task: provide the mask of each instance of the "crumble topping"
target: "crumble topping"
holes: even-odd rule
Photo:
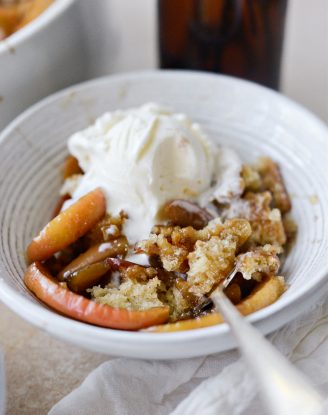
[[[272,197],[269,191],[259,193],[249,192],[242,198],[234,201],[222,211],[222,216],[227,218],[240,217],[247,219],[249,221],[252,228],[252,234],[250,237],[248,242],[250,246],[253,246],[269,244],[283,246],[286,242],[286,236],[283,224],[280,210],[276,208],[271,209],[270,205],[272,201]]]
[[[279,269],[280,265],[280,261],[277,255],[281,253],[281,249],[275,246],[267,244],[266,246],[256,248],[251,251],[238,255],[236,262],[236,267],[237,271],[241,273],[246,280],[254,279],[261,282],[262,277],[265,276],[276,275]]]
[[[155,307],[169,306],[169,318],[171,322],[196,317],[211,310],[212,303],[209,297],[212,291],[234,270],[234,277],[225,292],[232,302],[237,305],[253,295],[261,284],[271,278],[279,278],[279,284],[285,287],[282,277],[277,277],[281,263],[279,256],[283,253],[286,242],[294,236],[296,231],[295,225],[286,214],[290,209],[290,201],[277,166],[271,159],[263,158],[255,165],[244,165],[240,172],[240,191],[233,194],[228,198],[214,200],[212,205],[203,207],[193,202],[179,199],[169,201],[162,207],[162,223],[153,227],[148,238],[137,242],[132,248],[124,234],[124,225],[128,217],[124,212],[114,216],[107,213],[78,243],[80,251],[91,248],[98,244],[102,247],[121,239],[126,249],[113,251],[114,261],[106,263],[106,258],[101,260],[100,267],[105,273],[97,283],[85,291],[96,303],[133,310],[145,310]],[[124,260],[128,251],[135,256],[145,256],[151,266],[140,265]],[[69,193],[69,186],[74,186],[80,175],[72,175],[66,182],[65,193]],[[99,249],[95,257],[102,258],[102,249]],[[82,268],[80,279],[84,276]]]
[[[95,286],[89,290],[90,293],[93,300],[101,304],[106,304],[114,307],[131,309],[132,310],[142,310],[154,307],[160,307],[164,305],[158,298],[157,291],[162,282],[156,277],[155,277],[143,283],[137,282],[131,279],[128,279],[120,284],[119,287],[114,287],[110,284],[106,285],[105,287]]]
[[[187,280],[190,285],[190,291],[196,294],[208,294],[214,286],[220,283],[228,274],[232,270],[234,263],[237,247],[237,240],[232,235],[222,239],[216,236],[211,237],[208,242],[197,241],[195,245],[195,250],[189,254],[188,259],[190,268],[187,274],[188,276]]]

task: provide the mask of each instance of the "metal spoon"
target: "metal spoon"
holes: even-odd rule
[[[278,350],[273,347],[269,341],[244,318],[232,304],[223,291],[229,284],[238,270],[234,269],[218,288],[212,293],[211,298],[216,308],[222,315],[225,320],[229,325],[239,346],[239,348],[251,371],[258,382],[260,394],[264,404],[271,415],[324,415],[324,399],[321,395],[311,384],[308,379],[291,364]]]

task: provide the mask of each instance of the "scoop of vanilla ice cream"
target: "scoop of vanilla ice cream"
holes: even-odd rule
[[[79,177],[75,176],[68,185],[73,201],[97,187],[101,187],[106,197],[108,213],[115,215],[124,210],[128,216],[124,231],[131,244],[148,236],[152,227],[158,220],[157,216],[164,203],[172,199],[181,198],[204,202],[204,195],[208,195],[212,182],[217,180],[218,166],[223,163],[218,162],[220,151],[207,137],[198,124],[194,123],[182,114],[176,114],[167,109],[155,104],[147,104],[135,109],[107,113],[96,120],[95,124],[86,129],[71,136],[68,141],[69,152],[76,157],[85,174]]]

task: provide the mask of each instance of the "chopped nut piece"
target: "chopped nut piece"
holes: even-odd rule
[[[148,281],[148,280],[157,276],[157,273],[155,269],[151,267],[146,267],[134,264],[132,265],[121,269],[121,274],[123,282],[129,279],[130,279],[137,282],[143,282]]]
[[[116,216],[112,216],[107,214],[85,237],[86,245],[89,246],[96,244],[113,240],[119,238],[122,234],[122,228],[126,218],[126,215],[122,212]]]
[[[192,250],[197,240],[206,241],[212,236],[217,235],[225,228],[220,218],[216,218],[209,222],[207,226],[200,230],[196,230],[190,226],[183,228],[175,227],[171,235],[172,243],[179,246],[184,246],[190,251]]]
[[[157,235],[161,234],[166,237],[171,237],[172,233],[177,226],[169,225],[156,225],[152,228],[151,233],[151,234],[155,234]]]
[[[162,262],[165,270],[169,271],[186,272],[186,262],[188,254],[188,250],[183,247],[176,246],[169,242],[170,241],[161,234],[159,235],[151,235],[149,239],[141,242],[137,244],[137,250],[141,250],[149,255],[159,255]]]
[[[182,227],[191,226],[196,229],[201,229],[206,226],[209,221],[213,218],[212,214],[208,212],[205,208],[202,208],[197,204],[187,200],[182,199],[176,199],[166,204],[163,209],[163,216],[174,224]]]

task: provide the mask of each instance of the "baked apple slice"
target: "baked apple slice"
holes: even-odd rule
[[[62,314],[80,321],[104,327],[128,330],[136,330],[154,325],[165,323],[168,319],[169,311],[169,307],[157,307],[141,311],[137,311],[120,308],[114,308],[107,305],[99,304],[71,291],[62,283],[60,283],[52,277],[41,263],[35,262],[29,266],[24,276],[24,282],[28,289],[34,293],[41,301]]]
[[[64,268],[57,276],[60,281],[64,281],[66,277],[82,268],[103,260],[109,257],[124,256],[127,254],[128,248],[128,242],[126,236],[121,236],[113,241],[103,242],[92,246],[85,252],[81,254],[77,257]]]
[[[179,199],[175,199],[170,202],[166,203],[163,208],[163,216],[171,221],[175,225],[183,227],[191,226],[197,229],[202,229],[207,225],[210,220],[214,219],[214,216],[204,208],[202,208],[195,203],[187,200]]]
[[[27,258],[29,262],[39,261],[43,261],[49,258],[55,253],[65,248],[77,240],[89,231],[105,215],[106,209],[106,203],[104,195],[99,187],[82,197],[69,207],[60,213],[46,225],[37,237],[33,239],[27,249]]]

